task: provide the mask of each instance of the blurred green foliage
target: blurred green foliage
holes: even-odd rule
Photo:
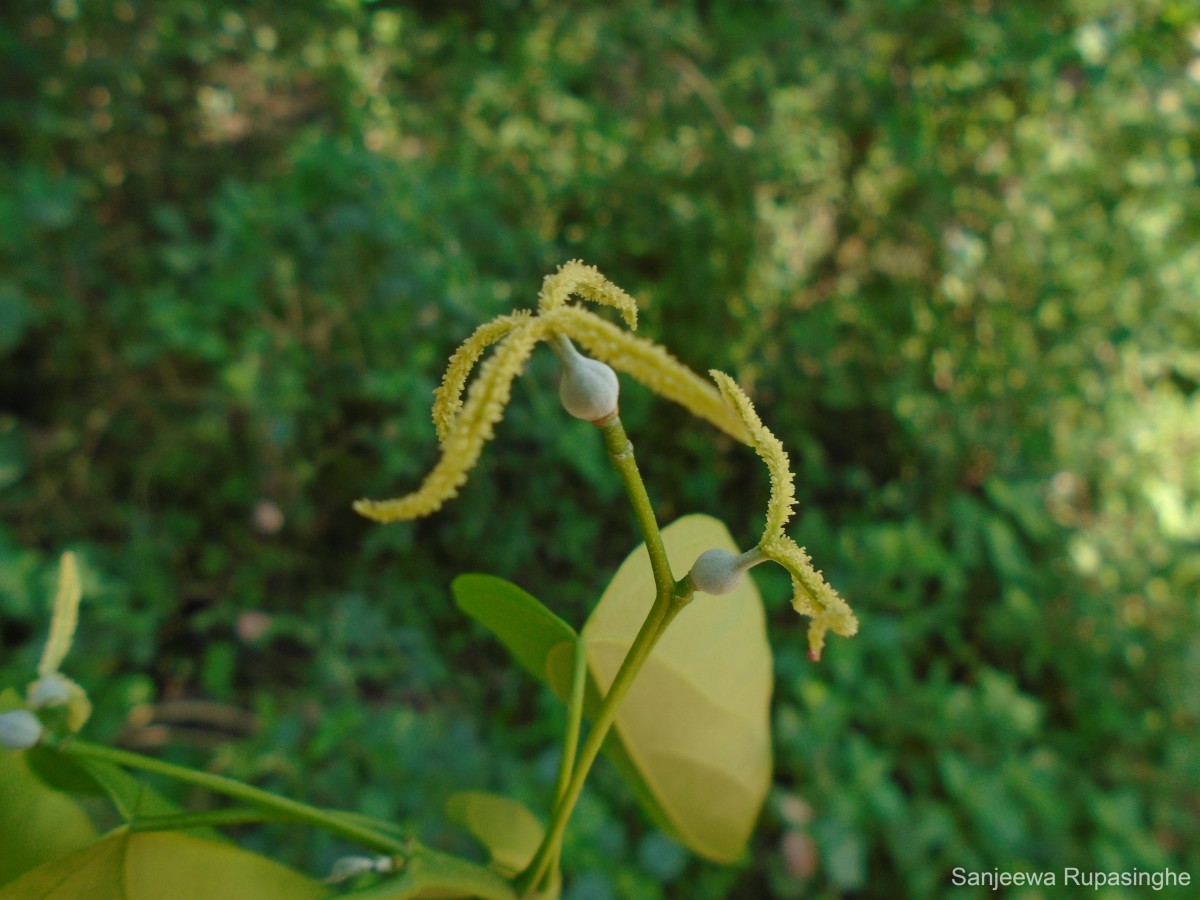
[[[67,667],[98,702],[92,735],[151,744],[164,734],[129,709],[193,698],[254,710],[258,730],[212,749],[214,723],[167,731],[165,752],[311,800],[411,822],[427,840],[458,851],[469,844],[436,810],[453,789],[500,789],[544,810],[552,787],[558,710],[449,600],[452,576],[478,570],[514,579],[578,625],[635,537],[596,436],[557,410],[552,361],[535,358],[495,441],[460,499],[431,521],[377,528],[354,518],[348,502],[412,487],[436,456],[428,405],[445,356],[478,323],[533,300],[542,274],[579,255],[645,302],[644,329],[695,368],[736,371],[794,457],[801,505],[793,532],[860,613],[863,631],[810,665],[782,578],[763,576],[777,661],[775,789],[747,865],[725,870],[693,860],[643,822],[613,772],[602,770],[580,807],[566,845],[567,897],[936,896],[953,869],[1182,868],[1200,878],[1200,614],[1200,187],[1200,10],[1183,0],[820,2],[415,3],[14,0],[0,14],[6,85],[0,101],[0,627],[3,683],[24,684],[37,661],[57,552],[73,547],[85,563],[84,629]],[[719,515],[744,542],[757,535],[767,485],[749,452],[629,388],[622,409],[664,521],[689,511]],[[344,846],[275,826],[244,832],[243,843],[322,873]]]

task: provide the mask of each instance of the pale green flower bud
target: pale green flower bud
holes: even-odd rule
[[[720,548],[706,551],[697,558],[690,572],[691,579],[697,590],[713,595],[721,595],[729,593],[737,587],[744,574],[744,570],[739,564],[739,556]]]
[[[554,335],[547,341],[563,365],[563,374],[560,383],[560,399],[565,409],[574,417],[591,422],[597,422],[616,414],[618,407],[619,383],[614,370],[605,363],[583,356],[564,335]]]
[[[738,587],[746,570],[766,559],[757,547],[739,555],[720,548],[715,548],[704,552],[698,557],[689,573],[692,583],[698,591],[714,595],[723,595],[731,592]]]
[[[51,672],[29,685],[27,692],[27,700],[30,706],[36,708],[62,706],[70,702],[72,694],[72,682],[57,672]]]
[[[46,707],[67,707],[66,725],[73,732],[78,732],[90,717],[92,710],[92,705],[85,691],[77,683],[58,672],[51,672],[44,675],[28,686],[26,696],[28,705],[36,709]]]
[[[10,749],[21,750],[28,749],[36,745],[41,738],[44,730],[40,721],[31,711],[19,709],[0,714],[0,746]]]

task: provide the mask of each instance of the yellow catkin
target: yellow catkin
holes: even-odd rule
[[[381,522],[408,520],[433,513],[459,491],[510,398],[512,381],[530,355],[535,344],[555,333],[573,338],[598,359],[633,377],[652,391],[679,404],[741,442],[756,446],[766,459],[774,481],[767,523],[781,528],[793,502],[790,475],[785,480],[787,461],[781,445],[762,427],[748,400],[723,397],[721,391],[678,361],[662,347],[631,334],[582,307],[566,303],[571,295],[618,309],[631,329],[636,327],[637,308],[633,298],[604,277],[598,270],[575,259],[544,279],[536,315],[524,310],[481,325],[451,356],[433,405],[432,416],[442,448],[441,458],[416,492],[392,500],[358,500],[353,507],[363,515]],[[477,363],[493,344],[497,348],[482,366],[463,403],[462,394]],[[747,423],[755,423],[762,433],[755,436]]]
[[[538,311],[543,315],[566,305],[567,299],[573,294],[598,304],[618,308],[630,330],[637,330],[637,305],[632,297],[601,274],[597,268],[586,265],[579,260],[572,260],[562,265],[555,273],[545,276],[539,298]]]
[[[813,659],[819,659],[824,646],[826,632],[830,630],[847,638],[858,631],[858,622],[849,606],[813,565],[807,552],[782,530],[790,518],[796,501],[794,483],[787,454],[781,442],[762,422],[749,398],[729,375],[713,369],[710,374],[718,386],[724,399],[736,412],[750,434],[753,446],[768,468],[771,482],[771,490],[764,532],[758,546],[763,555],[787,569],[793,584],[793,607],[798,613],[812,618],[807,635]]]
[[[563,306],[542,317],[550,321],[554,329],[563,332],[583,346],[592,356],[629,375],[655,393],[682,406],[697,416],[704,419],[742,443],[751,444],[750,435],[741,420],[732,412],[713,385],[681,363],[660,345],[628,333],[603,319],[579,307]]]
[[[511,315],[501,316],[478,327],[455,352],[448,362],[442,383],[435,393],[432,416],[439,442],[444,444],[462,405],[461,396],[474,365],[486,349],[529,320],[531,313],[527,311],[519,311]]]
[[[729,375],[712,370],[715,388],[658,345],[628,333],[587,310],[567,303],[571,295],[619,309],[630,328],[636,328],[637,307],[632,298],[593,268],[575,259],[544,279],[536,317],[526,310],[500,317],[477,328],[450,358],[441,386],[436,392],[432,415],[443,450],[441,458],[416,492],[392,500],[357,500],[354,510],[381,523],[408,520],[431,514],[457,494],[493,433],[511,396],[511,386],[538,342],[556,333],[577,340],[591,355],[626,373],[656,393],[680,405],[745,444],[753,446],[768,468],[771,484],[764,534],[757,547],[763,555],[787,568],[794,588],[793,607],[812,619],[808,634],[812,656],[819,657],[828,630],[849,637],[857,632],[858,622],[848,605],[813,566],[806,552],[782,531],[797,501],[788,457],[781,442],[765,427],[749,398]],[[69,647],[78,603],[78,576],[72,556],[65,554],[51,635],[39,672],[54,672]],[[497,347],[482,366],[463,403],[462,394],[473,368],[489,346]]]
[[[764,532],[764,536],[779,535],[790,518],[796,501],[793,476],[790,470],[789,459],[781,441],[763,424],[748,396],[730,376],[717,370],[711,370],[710,374],[718,386],[723,397],[738,414],[750,434],[753,446],[768,468],[771,486]]]
[[[546,330],[540,319],[531,319],[528,324],[505,337],[488,360],[482,365],[478,376],[468,392],[467,399],[444,442],[442,457],[417,491],[403,497],[381,501],[359,500],[353,505],[356,512],[380,522],[404,521],[431,514],[457,493],[478,460],[484,445],[494,435],[494,425],[502,417],[511,393],[512,382],[522,369],[538,340],[542,339]]]
[[[64,552],[60,560],[57,589],[54,602],[49,636],[38,667],[38,676],[44,676],[57,671],[71,646],[78,622],[78,611],[82,593],[77,561],[74,552]]]

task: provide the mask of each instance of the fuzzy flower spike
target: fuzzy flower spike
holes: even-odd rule
[[[740,555],[714,550],[701,554],[692,570],[692,578],[698,589],[711,593],[724,593],[732,590],[745,570],[763,561],[772,560],[788,570],[793,582],[793,606],[798,612],[811,618],[808,634],[811,659],[819,659],[828,630],[847,637],[857,634],[858,622],[849,606],[814,567],[809,556],[783,529],[790,518],[796,502],[794,484],[787,454],[781,442],[763,424],[748,397],[730,376],[714,370],[711,374],[725,400],[736,413],[751,436],[751,443],[768,468],[771,488],[763,536],[755,548]]]
[[[77,683],[63,675],[59,670],[72,644],[78,623],[78,610],[82,595],[82,590],[77,561],[74,553],[65,552],[60,559],[57,589],[54,601],[49,635],[38,668],[38,679],[27,688],[27,702],[34,708],[66,706],[66,724],[71,732],[78,732],[90,716],[92,707],[86,693]]]
[[[718,391],[658,345],[631,334],[586,309],[567,302],[571,295],[618,310],[631,331],[637,327],[637,306],[632,297],[604,277],[596,268],[572,260],[544,279],[536,313],[524,309],[481,325],[451,356],[441,385],[435,393],[432,416],[443,454],[419,488],[406,496],[385,500],[358,500],[353,506],[358,513],[380,522],[411,520],[431,514],[457,494],[504,413],[515,377],[520,373],[538,342],[547,341],[563,361],[567,379],[595,376],[595,361],[582,358],[569,341],[577,341],[593,356],[720,428],[742,443],[752,443],[751,434]],[[610,382],[600,374],[595,381],[613,384],[611,407],[595,418],[616,412],[615,380]],[[466,386],[475,367],[492,346],[494,350],[482,364],[469,390]],[[569,410],[586,418],[593,407],[586,403]],[[563,384],[564,401],[573,393],[571,384]]]

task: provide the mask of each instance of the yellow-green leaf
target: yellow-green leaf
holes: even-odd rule
[[[0,874],[0,885],[7,883],[25,871],[72,852],[94,840],[96,835],[88,816],[69,796],[46,786],[30,771],[25,752],[0,750]]]
[[[528,808],[518,801],[508,797],[486,792],[459,792],[451,796],[446,802],[446,811],[451,819],[465,828],[481,842],[491,855],[493,864],[505,874],[511,876],[521,872],[531,861],[544,835],[544,826]]]
[[[698,593],[669,628],[622,703],[615,727],[627,754],[672,830],[690,849],[716,862],[736,860],[746,846],[769,786],[771,770],[769,708],[773,677],[761,598],[749,577],[733,592],[719,597]],[[607,690],[654,600],[655,585],[644,545],[625,560],[582,631],[591,674],[602,690]],[[724,525],[709,516],[695,515],[679,519],[663,530],[663,540],[674,571],[685,573],[702,551],[714,548],[739,551]]]
[[[55,749],[39,746],[27,751],[27,757],[31,771],[49,787],[75,794],[103,794],[110,800],[119,816],[126,822],[139,818],[177,814],[183,811],[140,779],[111,763],[101,760],[73,755]],[[212,828],[187,829],[187,833],[224,842],[229,840]]]
[[[161,900],[313,900],[328,896],[328,888],[270,859],[230,846],[178,833],[131,833],[121,830],[98,842],[35,868],[0,890],[0,900]]]

